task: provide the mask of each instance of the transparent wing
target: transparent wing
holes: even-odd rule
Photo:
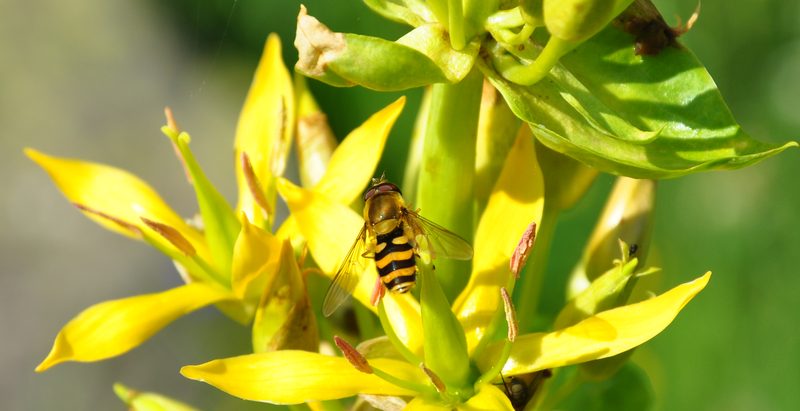
[[[339,267],[327,291],[322,308],[323,315],[326,317],[330,316],[337,308],[347,300],[357,284],[364,267],[362,260],[362,256],[365,247],[366,225],[364,225],[358,235],[354,243]]]
[[[425,218],[413,211],[407,209],[405,221],[415,245],[417,247],[430,254],[431,258],[437,258],[439,257],[460,260],[468,260],[472,258],[473,254],[472,246],[459,236],[443,227]]]

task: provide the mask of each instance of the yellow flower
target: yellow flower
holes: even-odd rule
[[[307,295],[305,280],[288,239],[296,232],[291,221],[278,236],[271,233],[277,193],[276,183],[284,171],[295,127],[295,98],[308,107],[310,96],[304,87],[295,95],[290,76],[281,59],[280,42],[276,35],[270,35],[240,116],[235,139],[236,171],[239,194],[236,207],[231,207],[206,177],[189,148],[190,136],[180,130],[168,110],[168,124],[161,129],[173,143],[196,193],[202,224],[201,229],[186,222],[146,183],[130,173],[107,165],[50,156],[28,148],[25,153],[46,171],[63,194],[89,218],[108,229],[149,244],[173,259],[187,284],[165,291],[104,302],[91,306],[70,321],[59,333],[49,354],[35,370],[42,371],[64,361],[90,362],[115,357],[134,348],[174,320],[197,309],[213,304],[233,319],[245,325],[252,323],[254,352],[260,352],[283,348],[314,350],[318,348],[316,320]],[[350,203],[374,171],[392,125],[403,106],[402,99],[375,115],[348,136],[332,154],[326,173],[313,189],[341,203]],[[332,184],[344,177],[352,178],[352,187]]]
[[[521,131],[507,158],[479,222],[475,237],[473,266],[468,285],[450,307],[432,272],[420,264],[421,302],[409,295],[388,293],[378,305],[377,312],[387,336],[363,342],[357,350],[339,338],[334,339],[346,358],[291,350],[260,353],[212,361],[204,364],[184,367],[180,372],[188,378],[203,381],[240,398],[278,404],[291,404],[361,395],[398,397],[411,410],[513,410],[511,402],[496,384],[502,375],[507,377],[609,357],[639,346],[661,332],[677,314],[707,283],[709,274],[645,301],[600,312],[554,332],[516,335],[514,311],[507,293],[513,290],[515,279],[508,268],[515,247],[531,221],[540,221],[544,202],[543,181],[530,134]],[[301,188],[281,180],[278,187],[320,267],[327,273],[333,273],[338,258],[345,254],[363,220],[354,210],[315,191]],[[355,299],[371,309],[369,296],[377,274],[373,265],[367,269],[354,293]]]

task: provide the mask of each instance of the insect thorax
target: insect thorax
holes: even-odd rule
[[[366,201],[364,212],[364,218],[369,224],[376,235],[386,234],[390,232],[398,226],[401,222],[400,218],[404,207],[404,202],[402,196],[396,192],[389,192],[376,195]]]

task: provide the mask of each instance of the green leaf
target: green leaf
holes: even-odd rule
[[[435,17],[424,1],[420,0],[364,0],[364,2],[370,9],[388,19],[416,27],[429,22],[435,21]]]
[[[203,221],[206,238],[214,260],[213,264],[225,277],[223,285],[230,287],[230,277],[233,248],[241,227],[231,207],[226,200],[206,176],[200,167],[189,147],[190,137],[187,133],[170,129],[168,126],[163,126],[162,132],[171,139],[180,154],[195,191],[199,208]]]
[[[650,379],[641,368],[628,362],[613,378],[598,382],[589,381],[582,384],[568,396],[566,400],[558,405],[558,409],[567,410],[604,411],[608,410],[621,411],[636,411],[647,410],[652,407],[654,394]]]
[[[344,33],[333,32],[315,18],[306,14],[305,8],[301,6],[295,42],[299,54],[296,70],[305,75],[335,86],[344,87],[357,85],[380,91],[404,90],[439,82],[449,82],[448,75],[430,58],[423,53],[411,47],[375,37]]]
[[[606,172],[640,178],[669,178],[704,170],[742,168],[798,144],[792,141],[781,146],[756,141],[742,131],[731,115],[710,75],[691,52],[684,48],[668,47],[655,56],[640,56],[635,54],[633,36],[610,26],[561,59],[561,64],[543,80],[531,86],[523,86],[510,82],[484,64],[480,65],[484,73],[503,95],[516,115],[529,123],[538,139],[550,148]]]

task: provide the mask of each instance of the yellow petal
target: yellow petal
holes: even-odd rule
[[[252,339],[254,352],[264,352],[282,349],[297,349],[315,351],[319,349],[319,340],[316,321],[308,296],[305,283],[294,255],[294,251],[289,241],[283,241],[280,250],[280,267],[273,279],[266,287],[262,288],[263,292],[256,314],[252,330]]]
[[[435,400],[422,397],[417,397],[408,403],[408,405],[402,410],[407,411],[451,411],[453,407]]]
[[[248,299],[254,298],[257,302],[269,279],[274,277],[278,270],[280,261],[281,243],[274,235],[251,224],[247,217],[243,215],[240,233],[234,246],[232,268],[232,289],[239,298]]]
[[[465,403],[458,406],[456,410],[463,411],[495,411],[504,410],[513,411],[514,409],[507,395],[499,388],[490,384],[481,385],[479,392]]]
[[[645,343],[665,329],[689,301],[707,285],[711,275],[709,271],[703,276],[690,282],[680,285],[658,296],[642,302],[608,310],[587,318],[573,326],[552,332],[529,334],[518,337],[513,345],[510,357],[503,370],[503,375],[507,376],[527,373],[549,368],[559,367],[617,355]],[[487,354],[477,359],[478,365],[482,370],[488,369],[499,354],[501,349],[500,344],[493,344],[487,348]]]
[[[182,367],[181,374],[188,378],[205,382],[219,389],[242,399],[280,404],[298,404],[303,402],[344,398],[363,393],[383,395],[412,395],[416,393],[391,384],[372,374],[365,374],[357,370],[343,358],[302,351],[285,350],[266,353],[254,354],[212,361],[199,365]],[[424,383],[423,375],[417,367],[402,361],[387,359],[371,359],[371,365],[404,380]]]
[[[465,403],[454,406],[443,403],[436,400],[419,397],[413,399],[403,411],[443,411],[448,410],[471,411],[497,411],[504,410],[513,411],[514,409],[504,392],[498,388],[490,384],[485,384],[480,387],[480,391],[478,392]]]
[[[181,316],[212,303],[232,297],[228,292],[200,283],[191,283],[162,292],[108,301],[91,306],[74,318],[60,331],[48,356],[35,370],[40,372],[64,361],[73,361],[86,362],[97,361],[120,355],[136,347],[168,324]]]
[[[391,325],[393,331],[400,341],[414,354],[419,358],[423,358],[423,336],[421,309],[418,301],[411,296],[410,293],[400,294],[389,292],[382,299],[388,320]]]
[[[509,263],[515,248],[530,222],[540,222],[544,203],[544,190],[542,174],[537,162],[532,139],[528,127],[523,127],[507,157],[476,231],[472,274],[466,287],[455,301],[454,308],[466,332],[468,349],[471,353],[502,305],[500,287],[507,286],[512,275],[509,269]]]
[[[315,190],[324,194],[331,200],[344,204],[350,204],[362,193],[374,175],[376,167],[381,157],[386,140],[395,121],[404,107],[405,97],[401,97],[387,107],[373,115],[359,127],[351,132],[341,143],[333,153],[325,173],[315,188]]]
[[[279,179],[278,184],[278,191],[286,202],[295,221],[300,231],[307,240],[310,252],[314,259],[325,274],[332,277],[356,240],[364,221],[362,217],[345,205],[331,200],[324,195],[311,190],[301,188],[284,179]],[[370,303],[370,297],[377,275],[373,264],[364,264],[366,268],[364,273],[360,274],[359,283],[353,293],[354,297],[367,307],[374,311],[375,309]]]
[[[170,227],[178,231],[191,245],[200,257],[209,262],[209,252],[202,234],[190,226],[162,200],[153,188],[137,177],[123,170],[102,164],[49,156],[32,149],[26,149],[26,154],[46,171],[68,200],[94,212],[83,211],[86,216],[109,230],[134,238],[141,238],[114,220],[153,233],[152,237],[163,246],[181,253],[171,242],[151,229],[143,222],[142,218]],[[112,218],[104,218],[100,215],[106,215]]]
[[[128,406],[130,411],[196,411],[196,409],[188,405],[163,395],[150,392],[142,392],[128,388],[122,384],[116,383],[113,387],[115,392],[120,399]]]
[[[247,153],[256,176],[266,192],[267,200],[272,203],[270,208],[274,210],[274,178],[282,174],[293,134],[295,105],[291,77],[282,60],[280,40],[277,35],[271,34],[267,41],[260,61],[238,120],[235,143],[235,158],[238,163],[243,151]],[[249,189],[241,167],[235,167],[239,191],[237,211],[243,211],[254,224],[261,226],[264,220],[261,208],[256,202]]]

